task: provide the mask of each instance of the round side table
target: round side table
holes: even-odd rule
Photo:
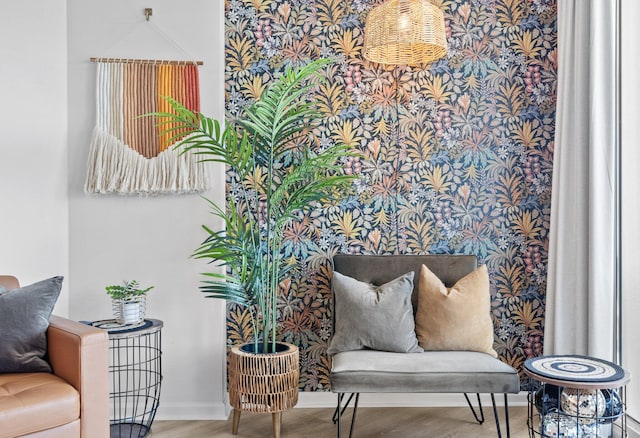
[[[114,320],[93,321],[88,324],[108,331],[110,355],[109,365],[111,410],[110,415],[110,438],[142,438],[149,434],[159,403],[162,376],[161,369],[161,330],[164,322],[154,319],[145,319],[141,323],[120,325]]]
[[[600,359],[575,355],[555,355],[532,358],[525,361],[524,371],[533,381],[528,394],[528,416],[527,423],[530,437],[593,438],[627,437],[626,408],[626,386],[630,379],[630,374],[616,364]]]

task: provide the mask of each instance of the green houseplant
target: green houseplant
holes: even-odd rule
[[[225,267],[226,272],[206,272],[200,289],[209,297],[224,299],[242,305],[250,312],[254,335],[252,344],[242,346],[244,353],[277,353],[277,301],[280,284],[291,267],[281,262],[282,233],[290,222],[316,206],[319,201],[337,198],[338,194],[351,185],[353,176],[344,174],[340,159],[353,155],[345,146],[337,145],[321,149],[313,147],[312,130],[320,115],[307,94],[320,78],[319,71],[331,61],[318,60],[298,68],[290,68],[268,85],[257,100],[245,110],[243,118],[222,130],[220,122],[188,110],[178,102],[168,99],[175,114],[157,113],[159,123],[164,125],[178,148],[196,153],[204,161],[224,163],[231,171],[233,188],[226,193],[226,208],[209,201],[211,212],[224,222],[224,230],[215,230],[203,225],[207,238],[192,256]],[[229,386],[230,398],[234,409],[234,432],[242,405],[270,404],[268,412],[278,412],[274,395],[247,403],[246,395],[238,396],[240,400],[234,403],[235,346],[230,355]],[[291,379],[296,391],[294,405],[297,400],[297,347],[291,345],[295,350],[295,376]],[[258,380],[265,376],[253,376]]]
[[[227,273],[207,272],[201,288],[207,297],[225,299],[247,307],[251,314],[254,331],[254,351],[274,352],[276,341],[278,284],[286,277],[288,268],[281,261],[280,254],[283,230],[297,216],[310,210],[315,204],[349,185],[353,177],[342,172],[340,158],[354,155],[344,146],[338,144],[315,153],[310,146],[309,130],[318,119],[318,113],[313,104],[307,100],[307,92],[315,85],[311,78],[330,61],[319,60],[295,69],[289,68],[266,88],[259,99],[246,109],[242,119],[222,131],[220,122],[188,110],[177,101],[168,99],[176,114],[156,113],[172,134],[177,147],[194,151],[204,161],[224,163],[236,175],[239,187],[235,195],[227,193],[225,208],[208,201],[213,214],[224,221],[225,229],[215,230],[203,225],[207,238],[194,254],[194,258],[205,259],[226,267]]]
[[[154,286],[145,288],[141,288],[139,283],[135,279],[130,281],[125,281],[120,285],[111,285],[105,287],[106,293],[112,298],[112,308],[117,324],[131,324],[141,322],[144,318],[146,310],[146,295]]]

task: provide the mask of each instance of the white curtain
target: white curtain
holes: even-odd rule
[[[616,102],[616,2],[609,0],[558,0],[558,89],[553,179],[544,350],[544,354],[584,354],[610,360],[614,360],[615,220],[615,157],[617,121]]]

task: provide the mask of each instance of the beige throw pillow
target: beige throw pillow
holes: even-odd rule
[[[490,290],[488,272],[484,265],[462,278],[452,288],[447,289],[440,279],[423,264],[420,271],[418,305],[416,316],[416,332],[419,344],[424,350],[463,350],[485,352],[497,358],[497,353],[493,348],[494,330],[490,313]]]

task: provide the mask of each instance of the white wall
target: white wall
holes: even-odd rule
[[[623,366],[631,372],[632,378],[628,388],[628,412],[636,421],[640,421],[640,348],[638,348],[638,334],[640,330],[640,292],[638,288],[640,281],[640,269],[638,269],[638,249],[640,245],[640,198],[637,191],[640,186],[640,173],[637,168],[640,161],[640,84],[636,75],[640,68],[640,61],[638,57],[637,41],[640,40],[640,30],[635,19],[640,13],[640,3],[636,0],[622,0],[622,7],[622,169],[622,253],[623,335]]]
[[[93,320],[110,318],[111,308],[103,286],[137,278],[143,285],[155,285],[149,296],[147,316],[164,320],[162,362],[164,378],[158,418],[220,419],[229,414],[225,406],[225,357],[224,306],[222,302],[203,298],[198,290],[199,274],[206,266],[188,258],[204,237],[199,224],[212,223],[204,202],[198,195],[146,197],[131,197],[86,195],[83,190],[89,141],[95,118],[95,65],[89,62],[90,57],[120,57],[154,59],[198,59],[205,62],[200,71],[202,111],[217,118],[222,117],[224,106],[223,86],[224,52],[223,29],[224,3],[216,0],[108,0],[68,0],[68,70],[69,146],[70,314],[73,319]],[[224,192],[222,169],[214,168],[213,172],[215,187],[206,195],[220,202]],[[142,10],[152,6],[153,12],[150,23],[145,21]]]
[[[0,2],[0,238],[0,273],[17,275],[23,285],[56,275],[68,276],[67,131],[66,58],[66,0],[25,0]],[[63,291],[54,310],[57,314],[66,315],[68,311],[68,282],[65,280]]]

